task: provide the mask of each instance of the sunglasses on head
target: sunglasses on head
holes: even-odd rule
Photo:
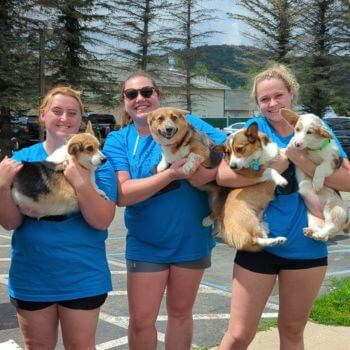
[[[124,96],[129,100],[131,100],[135,99],[138,95],[140,93],[143,98],[150,98],[155,90],[155,88],[150,86],[147,86],[140,89],[132,89],[134,88],[127,89],[123,91]]]

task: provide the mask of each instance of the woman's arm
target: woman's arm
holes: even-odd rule
[[[23,220],[23,216],[20,211],[18,207],[14,201],[12,196],[11,185],[15,176],[22,166],[22,164],[11,159],[6,156],[0,163],[0,224],[7,230],[11,230],[15,229],[21,225]]]
[[[348,159],[344,158],[343,161],[342,166],[334,171],[333,174],[325,178],[325,185],[336,190],[341,191],[350,192],[350,163]],[[316,164],[311,161],[307,156],[306,151],[299,151],[292,148],[287,148],[286,153],[289,159],[306,174],[312,178],[315,172]]]
[[[184,174],[182,167],[186,160],[185,158],[174,163],[167,169],[150,177],[138,179],[131,179],[128,171],[116,171],[118,186],[118,206],[129,206],[150,198],[151,196],[155,194],[175,180],[190,178],[198,168],[199,164],[196,164],[190,174]]]
[[[250,186],[259,183],[263,181],[261,177],[247,177],[239,174],[229,167],[229,166],[224,159],[220,164],[217,171],[216,180],[219,185],[227,187],[240,188]],[[272,163],[271,163],[269,167],[274,169],[280,174],[287,170],[289,165],[289,161],[286,154],[284,150],[281,150],[279,159]]]
[[[112,201],[107,199],[99,193],[95,189],[91,182],[91,173],[79,165],[75,160],[71,160],[64,172],[64,174],[75,190],[77,194],[80,209],[83,216],[89,225],[96,229],[102,230],[108,228],[112,221],[115,214],[115,203]]]

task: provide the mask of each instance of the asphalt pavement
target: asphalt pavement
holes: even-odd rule
[[[193,347],[207,346],[214,347],[219,343],[227,327],[229,318],[232,270],[235,251],[219,241],[213,252],[212,267],[205,272],[194,309],[194,330]],[[115,219],[111,227],[109,237],[107,241],[107,254],[113,280],[113,289],[102,309],[97,334],[97,350],[118,349],[128,349],[127,340],[128,311],[127,306],[126,283],[126,271],[124,259],[125,241],[125,228],[123,222],[123,209],[118,208]],[[16,317],[15,310],[9,302],[7,291],[8,272],[10,261],[10,247],[11,233],[0,228],[0,350],[6,350],[23,349],[23,344]],[[350,328],[344,327],[337,328],[334,332],[332,327],[311,327],[314,325],[308,325],[306,335],[306,344],[312,344],[309,340],[323,334],[324,340],[319,342],[323,347],[311,345],[305,349],[334,350],[347,350],[350,343]],[[341,235],[329,243],[329,265],[327,275],[341,277],[350,276],[350,235]],[[255,350],[263,350],[278,349],[278,337],[276,329],[266,332],[259,332],[250,349]],[[278,289],[275,287],[262,316],[262,321],[272,318],[276,318],[278,310]],[[164,335],[167,316],[163,302],[157,322],[159,344],[157,349],[164,349]],[[319,294],[325,293],[330,289],[326,278]],[[340,341],[347,339],[343,348],[337,346],[336,337]],[[63,349],[61,339],[56,349]],[[350,195],[345,193],[345,198],[350,202]]]

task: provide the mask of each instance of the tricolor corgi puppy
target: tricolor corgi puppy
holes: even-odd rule
[[[257,123],[253,123],[247,128],[239,131],[229,137],[222,147],[225,154],[224,158],[228,165],[237,173],[247,177],[254,177],[262,179],[260,183],[246,187],[233,189],[228,195],[221,214],[220,219],[222,239],[230,246],[239,250],[254,251],[259,251],[264,247],[278,245],[285,243],[286,237],[268,238],[268,228],[262,220],[264,210],[274,197],[274,192],[276,185],[283,186],[287,186],[287,180],[279,174],[276,170],[269,168],[269,164],[279,157],[279,149],[276,143],[274,143],[264,134],[258,131],[258,127]]]
[[[214,151],[215,143],[205,134],[195,129],[192,125],[187,122],[186,117],[187,112],[181,109],[169,108],[160,108],[152,112],[148,113],[148,122],[152,136],[162,149],[162,158],[157,167],[157,172],[163,171],[176,161],[181,159],[187,157],[187,161],[183,166],[183,170],[185,174],[190,174],[197,162],[208,168],[213,168],[219,165],[222,158],[220,154]],[[223,204],[226,193],[226,189],[219,187],[214,181],[197,188],[208,193],[210,207],[212,211],[210,215],[204,218],[202,222],[203,226],[208,227],[214,224],[219,214]]]
[[[317,165],[312,179],[296,167],[296,176],[299,187],[299,192],[302,196],[307,197],[311,194],[317,194],[325,199],[325,206],[323,211],[326,222],[320,224],[320,220],[315,218],[309,211],[308,217],[310,226],[304,229],[304,233],[308,236],[318,240],[326,241],[334,236],[350,229],[350,214],[349,209],[336,191],[324,185],[325,178],[333,173],[342,163],[342,158],[336,143],[331,132],[326,128],[319,117],[313,114],[308,114],[300,115],[288,109],[281,109],[281,114],[294,128],[295,133],[288,146],[298,149],[307,149],[307,156]]]
[[[95,183],[94,170],[106,161],[106,157],[99,150],[100,143],[93,134],[91,124],[87,126],[86,132],[74,135],[70,138],[66,144],[59,148],[48,157],[45,161],[35,162],[23,162],[23,166],[14,179],[12,187],[12,195],[21,212],[28,216],[39,219],[46,216],[66,215],[79,210],[78,201],[75,191],[64,175],[64,170],[70,158],[75,158],[81,166],[91,171],[91,182],[100,194],[104,195],[103,191],[98,190]]]

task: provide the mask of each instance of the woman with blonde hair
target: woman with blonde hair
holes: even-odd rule
[[[314,301],[319,291],[326,272],[327,262],[327,247],[325,242],[316,241],[303,234],[303,228],[307,226],[307,208],[303,199],[298,192],[298,188],[294,175],[294,164],[311,177],[314,173],[316,165],[308,159],[303,151],[288,149],[281,152],[281,158],[272,165],[289,181],[287,187],[275,189],[275,198],[266,209],[264,219],[268,226],[270,237],[284,236],[288,240],[281,246],[269,247],[257,253],[238,251],[235,258],[232,287],[231,314],[228,329],[223,338],[219,350],[238,350],[247,349],[254,337],[263,311],[278,277],[279,299],[278,326],[281,350],[304,350],[303,332]],[[292,72],[284,65],[275,65],[255,76],[251,95],[261,111],[261,117],[250,119],[246,125],[256,122],[260,131],[266,134],[281,148],[286,148],[293,135],[294,128],[280,115],[280,108],[291,108],[297,96],[299,86]],[[224,161],[218,168],[217,179],[218,184],[229,187],[243,187],[253,185],[260,180],[244,178],[230,169]],[[344,159],[343,166],[326,179],[326,185],[340,191],[349,191],[349,161]],[[313,213],[321,215],[320,203],[314,203]],[[342,157],[347,155],[342,150]]]
[[[5,158],[0,164],[0,224],[8,230],[14,230],[12,238],[11,265],[9,275],[9,291],[11,303],[16,307],[19,324],[24,340],[24,349],[55,349],[57,343],[59,324],[61,329],[63,342],[66,349],[95,349],[95,337],[100,307],[106,299],[108,292],[112,290],[111,278],[106,256],[105,242],[108,233],[107,229],[114,217],[116,196],[115,176],[109,162],[98,168],[95,173],[97,186],[106,193],[108,199],[100,195],[92,185],[90,172],[71,159],[63,173],[74,188],[77,194],[80,210],[69,215],[49,216],[36,219],[24,215],[20,212],[11,195],[11,185],[16,174],[20,170],[22,161],[31,162],[44,160],[67,141],[70,135],[77,133],[82,120],[83,106],[79,92],[69,87],[61,86],[49,91],[44,98],[39,110],[39,117],[46,130],[46,137],[44,141],[15,152],[12,158]]]

